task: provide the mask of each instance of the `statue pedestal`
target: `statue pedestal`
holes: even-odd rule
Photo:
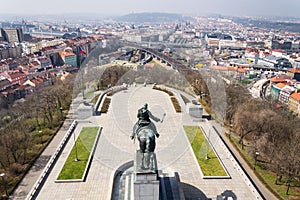
[[[159,184],[157,167],[156,156],[153,152],[148,154],[149,158],[149,165],[144,166],[143,159],[143,155],[138,149],[135,156],[134,165],[134,181],[133,185],[134,193],[134,200],[159,200]],[[147,167],[150,166],[149,168]]]

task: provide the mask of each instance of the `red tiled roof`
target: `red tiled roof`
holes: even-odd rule
[[[17,72],[15,73],[9,74],[10,78],[13,79],[14,79],[21,76],[26,76],[22,73]]]
[[[277,83],[275,86],[281,89],[287,84],[281,83]]]
[[[43,83],[44,82],[42,78],[37,78],[37,83]]]
[[[47,58],[39,58],[38,60],[41,62],[45,61],[49,61],[51,59]]]
[[[230,66],[211,66],[210,68],[212,69],[224,71],[234,71],[235,70],[234,67]]]
[[[247,70],[243,68],[239,68],[238,67],[237,72],[242,73],[244,73],[248,71],[249,70]]]
[[[275,49],[271,51],[276,52],[282,53],[285,51],[280,49],[279,49]]]
[[[64,51],[59,53],[61,54],[59,55],[64,56],[77,56],[72,52],[68,51]]]
[[[43,48],[44,50],[48,51],[54,49],[56,49],[56,46],[47,46]]]
[[[30,63],[34,66],[38,66],[40,64],[36,61],[34,61]]]
[[[300,93],[295,92],[293,93],[292,93],[290,97],[297,100],[298,101],[300,101]]]
[[[274,77],[270,79],[271,82],[276,83],[286,83],[286,81],[287,83],[286,78],[282,77]]]
[[[1,63],[0,61],[0,66],[4,66],[8,64],[7,63],[3,61]]]
[[[248,64],[235,64],[240,68],[249,68],[251,66]]]
[[[18,88],[20,90],[22,90],[27,87],[24,86],[22,85],[19,85]]]
[[[300,73],[300,68],[295,68],[288,70],[288,72],[295,73]]]

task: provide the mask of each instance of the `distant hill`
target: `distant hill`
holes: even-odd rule
[[[285,31],[296,32],[300,33],[300,24],[297,20],[288,22],[282,21],[283,22],[277,21],[273,21],[265,19],[260,19],[262,20],[256,19],[234,18],[233,21],[240,23],[246,26],[250,26],[249,25],[256,27],[274,29],[281,30]]]
[[[0,21],[19,21],[26,20],[30,21],[51,22],[59,22],[66,21],[71,22],[75,21],[81,23],[79,22],[92,21],[98,21],[104,19],[112,16],[103,14],[95,13],[75,13],[55,14],[33,14],[29,13],[25,14],[1,14],[0,12]]]
[[[190,20],[193,18],[187,17],[183,17],[183,16],[179,14],[165,13],[134,13],[126,15],[116,18],[116,21],[123,22],[133,22],[137,23],[148,22],[166,22],[183,21]]]

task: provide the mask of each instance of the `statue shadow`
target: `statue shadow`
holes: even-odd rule
[[[211,198],[209,198],[200,190],[194,186],[186,183],[181,182],[180,184],[182,189],[184,193],[185,199],[188,200],[211,200]]]
[[[213,120],[213,117],[210,115],[203,115],[202,118],[209,120]]]
[[[235,194],[232,190],[225,190],[222,194],[217,196],[217,200],[237,200],[237,196]]]

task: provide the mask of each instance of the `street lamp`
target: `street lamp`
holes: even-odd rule
[[[61,121],[63,118],[63,111],[62,113],[63,109],[64,108],[60,107],[60,111]]]
[[[76,143],[75,130],[73,136],[74,136],[74,140],[75,154],[75,162],[79,161],[78,156],[77,147]]]
[[[211,126],[209,129],[207,140],[207,146],[206,151],[206,155],[205,159],[208,160],[209,158],[208,154],[209,150],[210,142],[210,138]]]
[[[208,95],[209,94],[207,94],[204,92],[200,92],[200,96],[201,102],[202,103],[203,98]]]
[[[233,126],[233,120],[231,118],[230,123],[229,131],[228,136],[229,134],[229,139],[231,139],[231,135]]]
[[[43,137],[42,132],[44,131],[40,130],[39,131],[39,135],[41,139],[41,144],[43,144],[43,142],[42,135]]]
[[[256,151],[255,153],[255,157],[254,170],[256,169],[257,161],[257,157],[260,155],[259,152]]]
[[[200,93],[200,98],[202,101],[203,94],[205,93],[201,92]]]
[[[81,80],[82,84],[81,82],[82,86],[82,95],[83,99],[85,99],[84,96],[84,82],[83,77],[84,79],[84,74],[82,70],[81,72]]]
[[[6,182],[4,178],[4,177],[6,174],[5,173],[1,173],[0,176],[2,180],[2,183],[4,187],[5,192],[5,196],[8,197],[9,195],[8,194]]]

